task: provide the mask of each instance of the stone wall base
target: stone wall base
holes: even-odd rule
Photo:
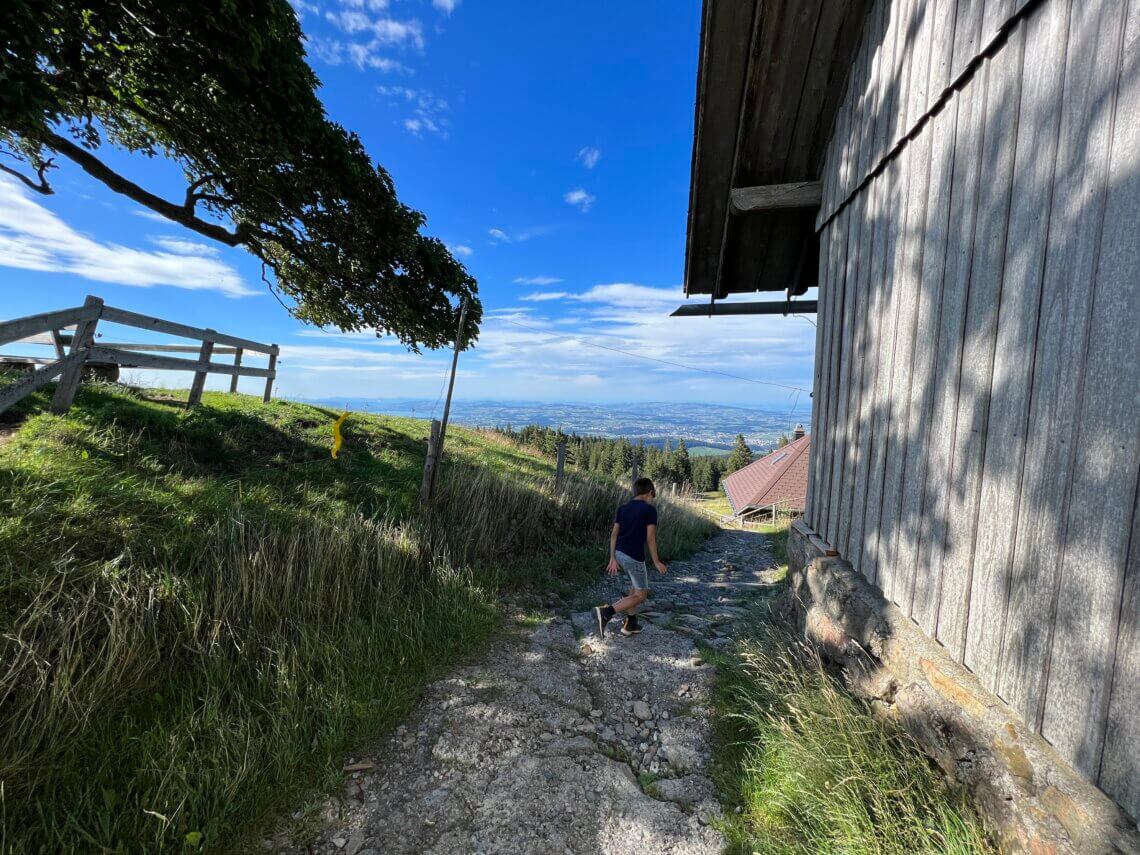
[[[801,521],[794,523],[789,538],[789,580],[788,607],[807,636],[820,645],[827,660],[838,667],[848,689],[870,701],[875,713],[908,731],[949,777],[968,788],[982,817],[1004,852],[1039,853],[1140,853],[1140,836],[1133,821],[1104,793],[1083,779],[1043,738],[1030,732],[1018,715],[960,665]]]

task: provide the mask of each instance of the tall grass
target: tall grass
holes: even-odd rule
[[[548,468],[514,449],[482,443],[478,434],[457,431],[431,513],[417,513],[411,501],[422,460],[421,423],[361,418],[336,470],[308,432],[320,430],[330,416],[303,406],[206,397],[211,406],[183,416],[121,392],[87,390],[67,419],[35,415],[0,455],[0,851],[182,850],[187,844],[221,847],[301,785],[334,785],[346,745],[395,722],[406,712],[427,679],[488,636],[499,619],[498,594],[506,585],[567,589],[590,577],[604,557],[604,536],[622,492],[615,484],[574,479],[556,496]],[[709,531],[707,522],[679,507],[663,508],[663,552],[693,549]]]
[[[816,649],[796,637],[791,628],[761,608],[736,653],[722,658],[717,693],[718,720],[722,738],[719,779],[729,801],[739,806],[740,814],[730,813],[727,828],[732,853],[843,853],[847,855],[912,855],[916,853],[990,853],[982,826],[963,792],[952,791],[907,735],[875,718],[865,704],[844,691],[826,671]]]

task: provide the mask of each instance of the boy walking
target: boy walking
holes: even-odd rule
[[[647,478],[639,478],[634,484],[635,497],[617,510],[610,540],[610,558],[606,571],[611,575],[616,575],[623,568],[631,580],[631,593],[614,603],[594,608],[599,637],[604,637],[605,627],[616,614],[623,614],[625,618],[621,633],[625,637],[642,631],[637,619],[637,609],[647,599],[649,590],[645,557],[646,544],[657,572],[664,574],[668,568],[659,558],[657,548],[657,530],[658,514],[653,504],[656,494],[653,482]]]

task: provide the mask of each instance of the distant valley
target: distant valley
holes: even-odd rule
[[[456,401],[452,403],[451,420],[458,424],[479,427],[520,427],[530,424],[561,428],[568,433],[612,437],[627,437],[632,441],[658,445],[683,439],[695,455],[727,453],[737,434],[742,434],[754,450],[774,445],[782,433],[790,434],[796,423],[810,424],[810,409],[801,407],[794,410],[759,409],[705,404],[650,403],[627,406],[579,404],[555,404],[536,402]],[[429,399],[324,398],[314,401],[338,408],[421,418],[441,417],[443,404]]]

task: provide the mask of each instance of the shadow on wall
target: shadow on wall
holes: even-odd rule
[[[821,247],[821,355],[817,368],[817,427],[810,522],[867,577],[1074,764],[1136,816],[1140,810],[1140,595],[1137,576],[1137,487],[1140,464],[1140,256],[1135,235],[1140,213],[1140,10],[1124,4],[1045,0],[1008,32],[1008,40],[823,231]],[[981,0],[959,0],[954,34],[937,33],[940,3],[926,3],[906,30],[901,57],[923,60],[897,72],[866,98],[859,126],[877,130],[938,65],[956,58],[963,43],[976,49],[984,32]],[[864,38],[881,39],[890,2],[870,13]],[[858,161],[858,139],[851,140],[844,155]]]

